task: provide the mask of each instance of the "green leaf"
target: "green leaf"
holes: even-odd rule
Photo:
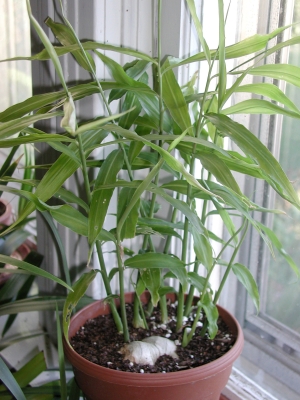
[[[51,166],[38,185],[35,192],[36,197],[45,202],[50,198],[62,187],[65,182],[78,168],[78,163],[71,159],[66,154],[62,154]],[[107,135],[107,133],[100,129],[101,130],[89,131],[82,134],[82,140],[84,149],[91,147],[91,145],[101,142]],[[10,227],[12,228],[19,223],[35,210],[35,203],[29,203],[24,209],[15,224]],[[72,143],[70,147],[75,154],[79,156],[79,150],[76,144]]]
[[[258,222],[258,224],[260,227],[269,238],[275,247],[285,259],[295,273],[297,277],[300,277],[300,273],[299,268],[292,258],[284,249],[280,241],[276,235],[271,229],[264,225]]]
[[[149,291],[151,295],[151,301],[154,307],[156,307],[160,299],[159,291],[161,284],[161,272],[159,268],[153,268],[149,269],[144,269],[140,271],[140,275],[143,282],[146,287]]]
[[[260,304],[259,293],[258,288],[256,282],[251,273],[247,267],[239,263],[234,263],[236,264],[232,265],[232,270],[238,279],[243,285],[246,289],[252,299],[255,306],[257,310],[258,313],[259,311]]]
[[[55,311],[57,303],[61,311],[65,303],[66,297],[60,296],[36,296],[34,297],[28,298],[21,300],[11,302],[0,306],[0,315],[7,315],[19,313],[24,312],[41,311],[50,310]],[[87,305],[92,303],[94,300],[90,298],[84,296],[79,303],[81,308]]]
[[[162,90],[163,100],[172,117],[177,124],[181,128],[182,132],[188,130],[190,136],[194,136],[192,125],[188,108],[187,104],[183,95],[181,89],[175,76],[173,70],[168,70],[163,74],[162,79]],[[163,71],[170,66],[169,62],[167,58],[163,65]]]
[[[218,94],[218,108],[220,109],[225,96],[227,76],[225,58],[226,60],[225,47],[225,31],[224,8],[223,0],[218,0],[219,20],[219,45],[218,49],[219,63],[219,71]]]
[[[147,61],[143,60],[139,60],[135,59],[132,63],[126,64],[123,68],[127,75],[132,78],[136,80],[138,80],[141,75],[145,72],[150,65],[151,64]],[[119,99],[125,95],[126,91],[124,90],[112,89],[109,95],[109,102],[110,104],[113,100],[117,100]],[[148,80],[143,82],[148,84]]]
[[[201,302],[199,300],[198,305],[199,305],[203,307],[208,323],[208,330],[210,339],[214,339],[218,331],[218,327],[217,322],[219,314],[216,306],[213,302],[211,298],[211,295],[207,292],[206,292]]]
[[[213,259],[212,248],[210,242],[208,238],[208,235],[199,234],[199,233],[193,226],[192,228],[192,232],[194,243],[194,250],[198,260],[203,264],[208,271],[210,271],[213,266]]]
[[[200,159],[201,163],[206,170],[212,173],[219,182],[224,185],[228,187],[237,193],[237,194],[242,195],[242,193],[237,183],[230,170],[227,166],[226,163],[215,154],[203,154],[199,153],[198,158]]]
[[[58,359],[60,378],[60,380],[61,400],[67,400],[67,385],[66,381],[65,364],[65,360],[63,348],[62,337],[61,325],[60,321],[60,317],[58,309],[58,306],[56,306],[56,317],[57,341]]]
[[[300,112],[296,105],[279,89],[276,85],[268,83],[262,83],[264,82],[256,84],[249,84],[240,86],[235,88],[234,92],[243,92],[252,93],[258,95],[269,97],[270,99],[280,103],[286,106],[296,113]]]
[[[97,273],[97,270],[91,270],[90,272],[82,274],[80,278],[76,282],[73,286],[71,291],[68,295],[64,305],[63,312],[63,332],[66,340],[69,345],[68,332],[71,317],[73,309],[75,308],[79,300],[82,298],[91,282],[93,281]]]
[[[262,144],[258,138],[242,125],[233,121],[225,115],[215,114],[208,114],[207,117],[221,132],[231,138],[245,154],[250,155],[258,164],[262,170],[273,182],[277,189],[279,194],[288,198],[290,202],[299,208],[300,204],[298,196],[279,163],[267,148]]]
[[[140,103],[137,98],[134,92],[127,92],[125,96],[125,98],[122,104],[122,112],[124,112],[128,110],[131,110],[131,112],[127,113],[121,117],[120,118],[118,122],[118,124],[122,127],[126,129],[129,129],[134,123],[136,119],[140,113],[142,108]]]
[[[163,235],[169,235],[174,236],[181,240],[181,235],[177,233],[175,229],[183,229],[183,223],[171,223],[171,222],[153,218],[139,218],[138,221],[138,226],[141,227],[145,226],[145,227],[153,229],[154,233],[157,232]]]
[[[8,368],[1,357],[0,358],[0,363],[1,379],[6,386],[2,385],[2,389],[0,386],[0,391],[2,391],[6,390],[6,387],[7,387],[14,397],[20,400],[26,400],[25,396],[13,375]]]
[[[188,272],[188,282],[196,288],[199,292],[200,293],[202,293],[204,286],[206,282],[206,279],[195,272]]]
[[[13,376],[18,385],[22,388],[26,386],[41,373],[47,369],[43,352],[41,351],[17,371],[13,375]],[[2,385],[0,387],[0,392],[6,391],[6,386]],[[26,399],[23,396],[19,397],[17,395],[16,399]],[[3,365],[3,361],[0,357],[1,368]],[[11,382],[5,382],[6,384],[9,383],[11,384]]]
[[[41,114],[31,115],[12,120],[13,121],[3,122],[0,126],[0,139],[4,139],[13,135],[19,132],[30,125],[38,121],[56,117],[62,115],[62,112],[51,112],[53,113]],[[14,143],[18,144],[18,140]]]
[[[46,17],[45,24],[50,27],[52,31],[61,44],[65,46],[71,45],[77,43],[77,41],[69,27],[63,24],[54,22],[50,17]],[[91,69],[84,56],[80,50],[72,51],[72,54],[77,61],[79,65],[91,73]],[[86,51],[86,57],[88,57],[89,61],[92,66],[93,70],[95,70],[95,64],[93,59],[90,54]]]
[[[136,227],[139,214],[140,199],[134,205],[131,210],[126,220],[122,227],[120,238],[122,240],[126,238],[131,238],[135,237],[136,233]],[[127,188],[125,187],[121,189],[118,199],[117,210],[117,224],[126,209],[130,205],[132,197],[136,189],[131,188]]]
[[[57,277],[35,266],[24,261],[21,261],[11,257],[0,254],[0,262],[5,264],[9,264],[17,267],[29,272],[30,273],[37,276],[41,276],[45,278],[49,279],[65,287],[70,290],[72,289],[67,285],[67,284]]]
[[[83,200],[71,191],[64,188],[60,188],[55,194],[54,196],[63,201],[67,203],[72,203],[76,204],[86,211],[87,213],[89,209],[89,208],[85,201]]]
[[[158,64],[156,60],[148,55],[148,54],[133,50],[133,49],[125,47],[121,47],[105,44],[98,42],[92,41],[82,42],[82,47],[86,50],[96,50],[98,49],[111,51],[120,53],[121,54],[126,54],[154,64]],[[2,60],[0,62],[10,61],[25,60],[31,61],[34,60],[48,60],[50,57],[46,48],[39,53],[33,56],[29,57],[16,57],[8,59]],[[78,43],[72,45],[61,47],[63,46],[52,46],[58,56],[62,56],[71,52],[75,51],[80,50],[80,46],[79,47]]]
[[[68,90],[65,81],[62,68],[57,54],[53,46],[45,32],[41,27],[38,22],[33,15],[31,11],[30,1],[26,0],[27,9],[29,18],[31,23],[39,37],[45,47],[46,50],[50,57],[60,81],[62,84],[66,93],[67,94],[68,94]]]
[[[265,49],[268,41],[272,39],[289,27],[287,26],[281,27],[267,35],[256,34],[245,39],[233,45],[225,47],[225,54],[226,60],[241,57],[248,55],[253,54],[259,51]],[[183,60],[175,58],[170,59],[171,63],[171,69],[179,66],[201,61],[205,60],[206,56],[204,52],[201,52],[194,55]],[[211,58],[215,57],[216,52],[218,53],[218,50],[210,50]],[[217,54],[215,59],[218,59],[218,54]]]
[[[261,66],[257,67],[251,69],[248,73],[255,76],[264,76],[269,77],[275,79],[283,80],[292,84],[296,86],[300,87],[300,67],[292,65],[286,64],[266,64]]]
[[[124,262],[125,267],[139,269],[139,270],[156,268],[163,269],[169,269],[178,279],[185,289],[187,288],[187,274],[182,261],[177,258],[167,254],[159,253],[154,253],[150,253],[139,254],[132,257],[128,259]]]
[[[62,225],[70,229],[74,232],[80,235],[84,236],[88,236],[88,219],[80,212],[68,204],[64,204],[66,205],[59,206],[47,207],[48,210],[53,218]]]
[[[228,115],[233,114],[262,114],[273,115],[280,114],[291,117],[300,119],[300,112],[298,111],[296,112],[287,110],[277,105],[265,100],[257,99],[249,99],[236,104],[232,106],[222,110],[222,114]]]
[[[187,0],[187,3],[193,20],[197,33],[200,42],[204,52],[206,58],[209,64],[210,64],[211,58],[210,50],[204,37],[203,34],[202,26],[197,15],[195,4],[194,0]]]
[[[123,165],[124,159],[122,150],[113,150],[107,157],[101,167],[96,180],[90,206],[90,211],[88,219],[88,236],[89,246],[93,245],[103,226],[112,194],[114,189],[105,189],[97,190],[102,185],[116,183],[117,176]]]

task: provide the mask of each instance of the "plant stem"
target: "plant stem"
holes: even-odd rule
[[[244,230],[242,234],[241,238],[232,255],[229,263],[224,274],[220,284],[218,290],[215,295],[214,300],[214,304],[216,304],[219,298],[224,286],[232,267],[233,263],[238,252],[245,238],[248,228],[249,224],[248,220],[245,219],[240,229],[240,230]]]
[[[91,201],[91,196],[89,179],[87,170],[86,159],[84,153],[83,143],[82,142],[81,135],[78,135],[77,138],[82,167],[82,171],[83,175],[84,185],[88,202],[89,205]],[[96,247],[99,261],[100,269],[102,277],[106,292],[108,296],[112,294],[112,292],[105,265],[103,254],[100,242],[96,240]],[[119,332],[123,331],[122,321],[121,320],[114,302],[111,302],[110,306],[114,321]]]
[[[121,246],[119,242],[118,242],[116,247],[117,253],[117,257],[119,274],[120,304],[120,312],[123,325],[123,332],[124,342],[128,342],[130,341],[128,327],[126,309],[125,299],[124,280],[124,272],[122,260],[121,255]]]
[[[165,324],[166,323],[168,322],[168,318],[167,305],[166,296],[164,295],[162,296],[161,296],[159,301],[161,313],[161,322]]]
[[[112,294],[112,292],[105,265],[102,248],[101,247],[101,243],[98,241],[96,241],[96,247],[101,273],[105,289],[108,296]],[[123,332],[123,325],[116,307],[115,303],[112,301],[110,304],[111,312],[116,326],[119,333]]]
[[[135,328],[139,328],[148,329],[143,310],[139,297],[135,292],[133,307],[133,325]],[[141,310],[142,316],[141,318],[140,312]]]
[[[193,301],[195,287],[192,285],[191,284],[190,288],[185,304],[184,315],[187,316],[190,314],[191,309]],[[194,272],[197,273],[199,268],[200,263],[197,259],[194,264]]]

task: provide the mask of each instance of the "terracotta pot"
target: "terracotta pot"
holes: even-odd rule
[[[85,394],[88,400],[162,400],[219,400],[221,392],[229,379],[233,363],[241,353],[244,341],[242,330],[236,319],[223,308],[218,307],[220,314],[231,330],[237,337],[235,344],[226,354],[211,363],[192,369],[163,374],[141,374],[112,370],[92,363],[83,358],[64,341],[65,354],[72,365],[77,383]],[[110,307],[101,301],[97,301],[84,308],[72,317],[69,332],[69,338],[73,337],[82,325],[89,319],[102,315],[110,313]],[[134,294],[129,292],[126,296],[126,302],[132,302]],[[141,298],[144,303],[148,302],[149,297],[146,292]],[[174,302],[175,296],[170,296]]]
[[[0,210],[5,209],[5,211],[0,214],[0,228],[4,226],[7,226],[11,224],[12,222],[12,208],[10,203],[5,200],[1,198],[0,201]]]

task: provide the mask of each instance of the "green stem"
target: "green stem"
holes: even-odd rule
[[[133,325],[135,328],[139,328],[148,329],[147,323],[144,315],[143,308],[139,297],[135,292],[133,307]],[[141,318],[140,312],[141,311],[142,316]]]
[[[89,205],[91,201],[91,196],[89,179],[87,170],[86,159],[84,153],[83,143],[82,142],[81,135],[78,135],[77,138],[82,167],[82,171],[83,175],[84,185],[88,202]],[[101,246],[100,242],[96,240],[96,245],[97,253],[99,261],[100,269],[102,277],[106,292],[108,296],[112,294],[112,292],[106,269]],[[111,311],[117,328],[119,332],[123,332],[123,328],[121,320],[113,301],[110,306],[111,306]]]
[[[233,253],[229,263],[226,271],[220,284],[219,289],[215,296],[214,300],[214,304],[216,304],[229,274],[237,253],[245,237],[247,231],[248,225],[248,220],[245,220],[240,228],[228,241],[224,246],[219,254],[216,259],[218,259],[224,250],[233,239],[236,235],[244,229],[243,234],[239,243],[236,247]],[[190,332],[186,335],[185,334],[182,344],[184,348],[188,343],[189,343],[193,336],[197,327],[197,322],[199,321],[201,310],[202,312],[202,308],[200,305],[197,309],[196,316],[193,322]],[[200,301],[201,302],[206,292],[210,276],[213,270],[213,267],[207,275],[206,282],[203,289]],[[205,319],[201,332],[202,337],[206,332],[208,323]]]
[[[112,292],[109,280],[106,269],[102,250],[100,241],[96,241],[96,247],[100,268],[100,269],[103,281],[107,296],[111,295],[113,293]],[[123,330],[123,325],[114,302],[111,302],[110,305],[112,315],[116,326],[119,333],[124,331]]]
[[[178,293],[178,299],[177,314],[177,318],[176,331],[179,332],[182,330],[183,324],[183,319],[184,301],[184,295],[182,287],[182,285],[181,284]]]
[[[192,284],[190,287],[190,288],[185,304],[184,315],[187,316],[190,314],[191,309],[193,301],[195,288]],[[196,260],[194,264],[194,268],[193,272],[197,273],[199,268],[200,263]]]
[[[215,295],[214,300],[214,304],[216,304],[219,298],[227,279],[232,267],[233,263],[240,248],[245,238],[248,228],[249,224],[248,220],[245,219],[240,229],[240,230],[244,230],[242,234],[241,238],[232,255],[229,263],[224,274],[222,279],[218,290]]]
[[[120,312],[123,325],[123,332],[124,342],[130,342],[128,327],[126,309],[125,297],[124,282],[124,272],[122,260],[121,255],[121,249],[120,244],[118,241],[116,248],[118,265],[119,274],[119,278],[120,300]]]
[[[167,306],[166,295],[162,295],[164,296],[161,296],[159,301],[160,305],[161,315],[161,322],[164,324],[168,322],[168,317]]]

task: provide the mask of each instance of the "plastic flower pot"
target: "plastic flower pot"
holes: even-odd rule
[[[236,319],[222,307],[218,307],[220,315],[226,323],[231,331],[236,337],[236,341],[232,348],[224,355],[218,359],[208,364],[188,370],[167,373],[141,374],[114,370],[97,365],[83,358],[64,341],[64,348],[66,356],[73,367],[75,377],[79,386],[89,400],[133,400],[137,399],[150,400],[219,400],[221,393],[229,378],[234,361],[238,358],[242,350],[244,341],[242,330]],[[69,338],[73,337],[80,328],[89,319],[102,315],[110,313],[110,306],[101,300],[88,305],[72,317],[69,332]],[[127,293],[126,302],[133,302],[134,293]],[[144,303],[148,303],[149,297],[146,292],[141,298]],[[175,296],[169,296],[174,302]]]

